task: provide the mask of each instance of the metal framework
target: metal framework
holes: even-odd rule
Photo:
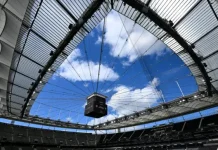
[[[157,25],[165,31],[172,37],[186,50],[200,70],[205,80],[207,88],[208,96],[212,96],[212,92],[210,80],[206,71],[202,63],[193,50],[191,46],[187,44],[187,43],[176,31],[171,25],[164,20],[155,12],[142,2],[138,0],[123,0],[123,1],[137,10],[141,13],[142,13],[146,16]]]
[[[177,17],[177,12],[172,8],[155,0],[146,0],[144,3],[138,0],[107,0],[103,1],[95,0],[91,3],[86,1],[77,2],[74,7],[59,0],[46,2],[42,0],[37,2],[37,8],[32,0],[30,0],[25,16],[23,18],[18,15],[5,4],[2,7],[6,14],[21,24],[19,35],[15,46],[5,40],[0,39],[1,43],[14,50],[11,66],[4,68],[9,72],[7,81],[6,96],[2,96],[6,101],[7,110],[2,113],[2,117],[10,118],[38,124],[45,124],[49,125],[69,128],[88,129],[113,129],[145,123],[151,122],[194,112],[210,107],[217,106],[217,94],[215,94],[218,88],[218,82],[217,78],[218,68],[217,62],[218,56],[217,49],[218,37],[217,2],[211,3],[210,0],[200,0],[194,3],[180,2],[184,4],[174,4],[187,6],[186,12],[183,16]],[[83,125],[41,118],[28,115],[32,105],[37,96],[53,74],[64,60],[63,57],[66,58],[72,51],[93,28],[109,13],[112,8],[116,11],[131,19],[161,40],[179,56],[189,68],[195,78],[199,88],[199,92],[184,98],[186,100],[182,103],[183,98],[177,99],[170,103],[166,103],[164,109],[162,105],[133,114],[110,121],[94,126]],[[53,7],[58,8],[60,15],[67,17],[62,23],[55,23],[47,18],[48,22],[43,30],[38,27],[42,24],[41,20],[45,19],[47,15],[55,15],[52,11]],[[34,53],[28,45],[28,42],[41,41],[37,44],[42,45],[45,50],[38,55]],[[57,25],[64,29],[58,32],[54,32]],[[69,32],[65,30],[70,24],[74,25]],[[52,36],[57,37],[54,41],[48,37]],[[189,30],[188,26],[195,26],[193,30]],[[49,55],[52,50],[55,53],[50,57]],[[204,7],[205,15],[201,14]],[[200,52],[201,58],[195,52]],[[47,32],[49,36],[43,34],[43,32]],[[81,9],[73,12],[72,9]],[[158,6],[163,6],[161,10]],[[197,94],[198,98],[194,98]]]
[[[39,75],[31,89],[28,96],[27,95],[26,101],[23,108],[21,112],[21,117],[23,117],[24,113],[28,103],[31,98],[34,91],[47,72],[48,70],[52,65],[59,55],[60,55],[70,42],[77,33],[83,26],[88,20],[97,10],[104,1],[93,1],[90,6],[81,17],[82,18],[79,18],[77,22],[65,37],[59,45],[52,56],[51,57],[48,62],[41,71]]]

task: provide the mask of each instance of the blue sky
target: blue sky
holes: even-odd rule
[[[187,95],[197,91],[196,83],[189,70],[178,56],[163,43],[151,34],[132,21],[113,11],[107,17],[105,23],[102,21],[78,46],[64,62],[49,81],[37,98],[31,110],[31,114],[53,119],[85,124],[96,124],[138,111],[157,105],[164,102],[170,101],[182,95],[175,81],[178,81],[184,94]],[[108,116],[97,119],[84,116],[84,106],[86,102],[86,97],[96,91],[98,76],[100,54],[102,46],[102,58],[100,68],[98,87],[97,92],[107,96],[108,112]],[[102,44],[102,36],[103,30],[105,31],[103,45]]]

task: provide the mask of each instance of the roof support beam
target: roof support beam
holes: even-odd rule
[[[208,3],[213,13],[217,20],[218,22],[218,17],[210,1],[211,0],[207,0]]]
[[[77,23],[78,21],[73,15],[64,5],[60,0],[56,0],[57,2],[69,16]],[[88,33],[90,32],[83,26],[82,28]]]
[[[212,96],[212,87],[210,81],[210,79],[201,61],[193,50],[191,46],[180,36],[174,28],[173,28],[163,19],[155,12],[147,6],[142,2],[138,0],[123,0],[123,2],[131,6],[137,10],[142,13],[146,16],[157,25],[164,30],[176,40],[189,54],[192,58],[198,67],[201,72],[206,83],[207,87],[208,96]]]
[[[10,68],[10,70],[15,72],[16,73],[20,74],[21,75],[34,81],[35,81],[35,79],[24,74],[12,68]]]
[[[10,84],[16,86],[25,90],[29,90],[28,89],[19,85],[15,84],[11,82],[7,82]]]
[[[217,80],[211,81],[211,83],[217,82],[218,80],[217,78]]]
[[[179,24],[192,12],[203,0],[200,0],[194,5],[193,6],[180,20],[174,25],[174,28]]]
[[[9,93],[7,94],[15,96],[25,99],[26,98],[19,95],[13,93]],[[13,102],[12,100],[11,102]],[[14,103],[15,103],[15,102],[14,101]],[[22,104],[21,103],[21,105],[22,105]]]
[[[152,0],[148,0],[146,4],[148,6],[149,6]]]
[[[207,72],[208,73],[218,70],[218,68],[214,68],[216,69],[213,69]]]
[[[172,27],[175,28],[189,15],[202,1],[203,0],[199,0],[186,14]],[[160,39],[161,39],[167,35],[167,33],[163,35]]]
[[[218,52],[218,50],[217,50],[212,53],[204,57],[203,60],[205,60],[217,54]]]
[[[41,64],[40,64],[27,56],[26,56],[22,53],[18,51],[16,49],[13,51],[21,56],[25,57],[27,59],[40,66],[41,67],[45,67]]]
[[[195,44],[205,37],[211,33],[216,29],[218,28],[218,26],[216,26],[213,28],[201,37],[194,42],[193,44]]]
[[[111,8],[114,9],[114,0],[111,0]]]
[[[38,33],[35,31],[33,29],[23,22],[22,21],[22,25],[26,28],[30,30],[29,31],[33,33],[42,40],[53,48],[56,49],[56,47],[43,37]],[[27,36],[27,38],[28,38],[28,37]]]
[[[24,115],[24,113],[30,98],[31,98],[32,95],[34,90],[35,90],[40,82],[40,81],[44,76],[48,70],[52,65],[58,57],[70,42],[77,33],[83,26],[88,20],[88,19],[92,17],[93,13],[94,14],[104,1],[105,0],[94,0],[90,5],[90,6],[78,20],[78,21],[68,33],[62,41],[61,41],[53,55],[51,56],[49,60],[45,66],[42,70],[40,74],[33,85],[27,97],[27,99],[21,112],[21,119]]]

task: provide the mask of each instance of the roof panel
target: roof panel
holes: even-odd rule
[[[92,0],[69,0],[65,1],[61,1],[64,5],[72,14],[76,19],[80,19],[79,18],[88,6],[91,4]]]
[[[163,18],[169,20],[171,20],[175,25],[192,7],[199,1],[197,0],[182,0],[178,1],[162,0],[152,0],[149,6]]]
[[[18,85],[27,89],[31,86],[31,83],[35,81],[22,75],[18,73],[16,73],[14,80],[14,84]]]
[[[28,93],[27,94],[27,90],[22,88],[15,85],[13,85],[12,90],[11,92],[16,95],[20,96],[21,97],[26,97]]]
[[[188,42],[193,43],[203,36],[205,34],[208,32],[217,25],[217,20],[215,17],[206,0],[204,0],[181,22],[180,23],[176,28],[176,29],[180,35],[188,41]]]
[[[68,28],[69,25],[75,23],[73,19],[66,13],[56,1],[49,1],[47,0],[43,2],[39,10],[38,14],[36,18],[33,26],[33,30],[35,31],[50,42],[51,43],[56,46],[58,46],[59,43],[64,37],[67,33],[69,29]]]
[[[49,45],[40,38],[33,33],[31,32],[29,36],[23,52],[24,55],[28,57],[42,65],[45,66],[48,61],[50,57],[50,55],[49,55],[51,51],[55,51],[55,49]]]
[[[30,77],[35,79],[37,78],[39,74],[38,72],[41,68],[42,70],[42,67],[38,65],[33,62],[22,56],[21,56],[18,68],[17,67],[17,71],[18,71],[25,74],[26,75]]]

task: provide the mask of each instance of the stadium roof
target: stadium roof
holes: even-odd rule
[[[163,1],[153,0],[137,1],[139,0],[108,0],[102,1],[96,0],[64,1],[56,0],[52,1],[40,0],[21,0],[15,1],[10,0],[8,1],[1,1],[0,20],[0,66],[1,70],[0,75],[0,92],[2,112],[3,117],[26,121],[35,123],[75,128],[94,129],[92,128],[105,129],[117,128],[150,122],[197,111],[210,107],[217,106],[218,74],[218,51],[217,47],[218,39],[218,2],[207,0],[185,0],[176,2],[168,0]],[[192,74],[195,78],[198,86],[198,92],[175,100],[171,102],[133,114],[108,122],[94,126],[88,125],[82,125],[40,118],[28,115],[32,105],[40,92],[56,70],[78,45],[88,33],[90,33],[108,14],[112,9],[131,19],[161,40],[181,58],[190,70]],[[70,24],[73,24],[70,30],[67,29]],[[54,20],[62,20],[58,22]]]

